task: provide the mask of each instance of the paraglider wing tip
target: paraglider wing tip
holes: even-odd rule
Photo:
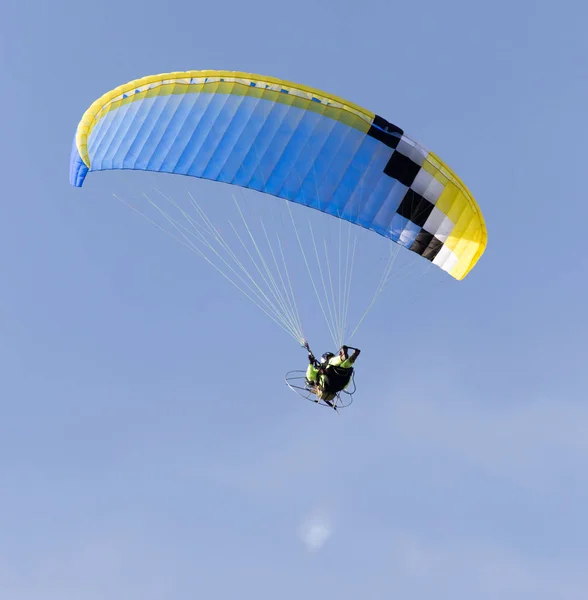
[[[80,155],[74,139],[74,142],[70,157],[70,169],[69,178],[70,184],[76,187],[82,187],[85,178],[89,170]]]

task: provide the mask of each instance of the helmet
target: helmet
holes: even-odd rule
[[[335,356],[332,352],[327,352],[323,354],[320,359],[320,364],[325,365],[327,364],[329,360]]]

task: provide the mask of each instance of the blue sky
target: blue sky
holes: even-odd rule
[[[10,3],[0,25],[3,131],[0,141],[3,178],[0,265],[2,275],[0,357],[0,593],[11,600],[166,598],[373,598],[582,599],[588,596],[586,388],[586,208],[584,144],[587,134],[586,9],[581,2],[422,2],[302,0],[293,4],[260,1],[211,3],[109,1],[92,3]],[[488,250],[472,274],[461,284],[437,277],[419,279],[416,298],[397,290],[382,297],[355,341],[361,348],[356,403],[341,417],[298,400],[283,384],[283,372],[305,366],[304,351],[210,268],[117,203],[111,193],[152,187],[154,179],[109,173],[90,175],[82,191],[68,185],[68,163],[72,137],[81,114],[100,94],[137,77],[166,71],[209,68],[240,70],[276,76],[328,90],[374,110],[438,153],[463,177],[483,209],[489,232]],[[317,522],[327,538],[314,552],[304,542],[304,531]]]

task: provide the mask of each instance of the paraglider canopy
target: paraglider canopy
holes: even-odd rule
[[[149,76],[128,83],[105,94],[90,106],[78,125],[71,155],[70,180],[74,186],[82,186],[88,172],[117,169],[147,170],[204,178],[253,189],[325,212],[381,235],[419,255],[460,281],[475,265],[486,248],[487,233],[481,211],[465,185],[439,157],[408,137],[402,129],[368,110],[329,93],[272,77],[232,71],[190,71]]]

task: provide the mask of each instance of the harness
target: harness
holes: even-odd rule
[[[321,385],[325,392],[335,394],[342,391],[349,383],[353,373],[353,367],[344,367],[329,365],[319,368],[319,374]]]

